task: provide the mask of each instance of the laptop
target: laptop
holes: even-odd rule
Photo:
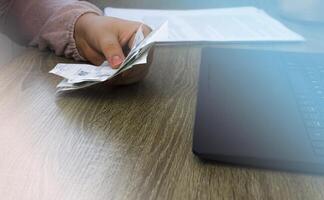
[[[200,69],[198,95],[193,140],[193,153],[201,158],[226,163],[265,168],[316,173],[324,173],[324,54],[313,53],[280,52],[276,51],[209,47],[203,49]]]

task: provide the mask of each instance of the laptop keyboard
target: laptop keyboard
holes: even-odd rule
[[[318,156],[324,157],[324,62],[322,62],[318,59],[306,59],[307,61],[300,60],[296,59],[299,61],[292,62],[291,60],[286,60],[286,65],[288,68],[288,74],[299,105],[299,108],[304,120],[305,126],[307,128],[310,140],[315,154]],[[311,60],[314,60],[314,63],[310,63]]]

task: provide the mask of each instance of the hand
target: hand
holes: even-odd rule
[[[95,14],[91,13],[87,13],[80,17],[77,22],[75,26],[75,30],[74,37],[75,35],[76,45],[78,50],[81,55],[92,63],[96,65],[101,65],[106,59],[113,68],[118,68],[125,58],[125,53],[127,53],[132,46],[134,39],[135,34],[139,27],[140,27],[141,23],[137,22],[129,21],[111,17],[99,16]],[[143,30],[145,37],[152,31],[149,27],[143,24]]]

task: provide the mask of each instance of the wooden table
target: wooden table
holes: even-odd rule
[[[125,87],[112,88],[100,87],[60,96],[55,96],[55,85],[61,80],[47,72],[57,63],[70,61],[46,52],[40,52],[34,49],[29,49],[9,63],[0,67],[0,199],[36,200],[41,199],[95,200],[114,199],[249,199],[324,199],[324,178],[320,176],[239,167],[201,161],[194,156],[191,151],[197,87],[198,71],[201,47],[183,46],[161,46],[156,48],[150,72],[146,79],[138,84]],[[305,50],[313,49],[323,50],[323,43],[317,42],[319,38],[300,45],[272,45],[268,48],[286,48]],[[111,4],[97,1],[98,5],[125,6],[125,1],[111,1]]]

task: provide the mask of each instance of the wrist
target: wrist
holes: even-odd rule
[[[88,42],[88,38],[91,37],[88,32],[91,30],[91,25],[95,19],[98,15],[94,13],[86,13],[81,16],[80,16],[76,22],[74,30],[74,37],[76,45],[76,47],[78,50],[80,55],[85,58],[84,50],[89,46]]]

